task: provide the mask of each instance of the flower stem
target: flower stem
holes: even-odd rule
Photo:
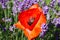
[[[6,8],[4,11],[5,18],[6,20]],[[5,24],[6,26],[6,21]]]

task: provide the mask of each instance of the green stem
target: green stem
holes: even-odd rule
[[[6,20],[7,14],[5,13],[7,13],[5,8],[4,11],[5,19]],[[5,26],[8,27],[6,21],[5,21]]]
[[[24,38],[23,36],[23,32],[22,30],[21,40],[25,39]]]
[[[6,8],[4,11],[5,19],[6,17]],[[6,26],[6,21],[5,24]]]
[[[18,36],[16,34],[16,40],[18,40]]]

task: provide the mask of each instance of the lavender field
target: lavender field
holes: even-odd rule
[[[36,38],[34,39],[37,40],[60,40],[60,0],[0,0],[0,40],[28,40],[25,36],[22,30],[19,29],[14,26],[14,25],[18,20],[18,14],[23,11],[27,9],[33,5],[34,4],[39,4],[39,7],[41,7],[43,11],[45,16],[46,16],[47,22],[47,23],[42,25],[42,29],[43,29],[39,36]]]

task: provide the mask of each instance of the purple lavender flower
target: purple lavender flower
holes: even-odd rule
[[[24,0],[21,2],[17,0],[14,0],[12,10],[14,17],[16,13],[19,12],[23,11],[23,10],[27,9],[32,5],[38,3],[39,0],[33,0],[35,1],[31,0]]]
[[[10,0],[0,0],[0,4],[2,5],[2,8],[6,8],[7,6],[7,4],[6,3]]]
[[[15,13],[16,15],[17,11],[17,10],[16,6],[13,6],[12,10],[14,14]]]
[[[60,6],[60,3],[58,3],[58,6]]]
[[[13,25],[9,27],[9,30],[12,31],[15,29],[15,26]]]
[[[35,1],[31,0],[30,2],[31,4],[35,4],[40,0],[33,0]]]
[[[42,31],[40,35],[38,36],[42,38],[45,36],[46,32]]]
[[[60,5],[60,0],[57,0],[58,4],[59,7]]]
[[[53,23],[54,23],[56,27],[59,25],[60,25],[60,17],[58,18],[54,18],[52,22]]]
[[[54,7],[56,4],[56,0],[52,0],[50,3],[50,7]]]
[[[3,18],[1,19],[5,22],[12,22],[12,18]]]
[[[43,9],[44,14],[47,14],[49,9],[49,7],[48,6],[44,6],[42,7]]]
[[[11,25],[9,28],[10,31],[13,31],[13,27]]]
[[[41,37],[43,38],[46,33],[46,32],[48,29],[48,28],[47,24],[43,23],[45,24],[42,24],[42,31],[40,35],[38,36]]]
[[[14,0],[13,2],[12,13],[13,11],[13,16],[14,16],[19,12],[20,12],[23,4],[24,3],[17,0]]]
[[[56,27],[59,28],[60,28],[60,24],[57,24]]]
[[[47,24],[43,23],[45,24],[42,24],[42,31],[47,31],[48,27]]]

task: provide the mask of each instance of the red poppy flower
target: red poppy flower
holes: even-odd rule
[[[34,38],[36,38],[41,32],[42,31],[41,26],[43,23],[46,23],[46,19],[45,14],[44,16],[42,9],[37,5],[39,4],[35,4],[33,5],[28,9],[20,13],[19,12],[18,19],[19,20],[15,25],[16,27],[23,30],[25,35],[28,39],[29,40],[34,40]]]

